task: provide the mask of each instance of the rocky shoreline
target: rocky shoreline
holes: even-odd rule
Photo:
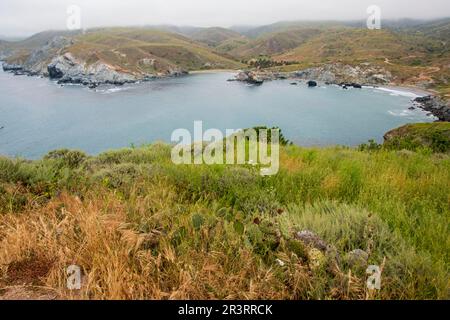
[[[122,72],[116,70],[112,67],[101,63],[97,63],[87,67],[78,63],[74,63],[71,56],[67,54],[56,58],[47,66],[47,71],[38,71],[26,68],[24,65],[16,64],[9,64],[5,62],[2,63],[3,71],[11,73],[17,76],[25,75],[30,76],[36,76],[47,77],[52,80],[56,80],[57,83],[62,85],[67,84],[79,84],[93,89],[101,85],[110,85],[121,86],[128,83],[134,83],[169,77],[175,77],[187,75],[187,71],[180,70],[172,71],[166,74],[146,75],[135,75]]]
[[[422,109],[429,112],[439,119],[439,121],[443,121],[448,122],[450,121],[450,103],[437,96],[427,95],[429,96],[419,97],[413,100],[414,106]]]
[[[323,83],[340,85],[343,87],[349,87],[360,88],[363,86],[370,86],[389,85],[393,79],[392,74],[388,71],[381,67],[372,65],[368,63],[364,63],[357,66],[352,66],[340,63],[334,63],[292,72],[275,72],[263,70],[240,71],[234,80],[252,83],[256,82],[260,83],[266,81],[284,79],[314,81]]]
[[[43,53],[36,52],[23,64],[14,64],[2,63],[3,70],[17,75],[40,76],[56,80],[58,84],[77,84],[86,86],[93,89],[101,85],[110,85],[121,86],[128,83],[134,83],[161,78],[182,76],[188,74],[185,70],[170,70],[165,74],[132,74],[117,70],[112,66],[99,62],[89,65],[77,59],[69,53],[60,54],[53,58],[49,64],[43,65],[41,61]],[[368,64],[362,64],[355,67],[337,63],[291,72],[274,72],[263,70],[253,70],[239,71],[235,77],[228,81],[237,81],[255,85],[262,85],[265,81],[280,80],[304,81],[310,87],[315,87],[320,83],[327,85],[340,85],[343,89],[354,88],[360,89],[364,86],[390,86],[393,79],[391,74],[382,68]],[[450,121],[450,103],[432,94],[414,99],[412,108],[420,108],[430,113],[442,121]],[[68,43],[63,39],[56,39],[47,46],[62,49]],[[297,82],[292,82],[291,85],[297,85]]]
[[[280,80],[304,81],[308,87],[316,87],[319,82],[328,85],[340,85],[343,89],[354,88],[360,89],[364,86],[378,87],[383,86],[391,86],[393,79],[392,74],[381,67],[375,66],[365,63],[355,67],[338,63],[335,63],[293,72],[272,72],[263,70],[239,71],[235,78],[228,81],[238,81],[256,85],[262,85],[265,81]],[[412,102],[412,109],[417,108],[423,109],[436,117],[441,121],[450,121],[450,103],[435,95],[428,95],[415,98]],[[298,85],[298,82],[291,82],[291,85]]]

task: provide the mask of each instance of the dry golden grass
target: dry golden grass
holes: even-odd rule
[[[19,215],[7,215],[2,217],[0,255],[2,287],[16,286],[26,288],[33,286],[53,288],[59,299],[250,299],[279,299],[288,297],[288,292],[285,290],[275,291],[274,286],[280,285],[274,278],[273,272],[260,264],[249,251],[242,249],[235,253],[238,258],[230,262],[230,256],[222,252],[197,250],[193,248],[181,255],[177,254],[169,242],[161,236],[161,232],[138,233],[127,221],[126,207],[112,194],[104,191],[101,196],[89,195],[82,201],[77,197],[64,193],[41,208],[27,210]],[[84,276],[82,290],[72,292],[66,289],[66,267],[73,264],[82,266]],[[26,276],[12,278],[14,266],[18,263],[27,261],[31,263],[22,267],[32,274],[41,261],[48,268],[32,279]],[[157,255],[146,249],[150,245],[157,245],[160,249]],[[24,298],[25,293],[18,291],[16,298]]]

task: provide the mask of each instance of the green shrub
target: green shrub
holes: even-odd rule
[[[359,145],[358,150],[361,151],[377,151],[381,149],[382,147],[382,145],[377,143],[375,140],[372,139],[368,141],[368,143],[363,144]]]
[[[83,152],[74,150],[62,149],[61,150],[57,150],[49,152],[45,157],[44,155],[44,160],[55,160],[60,161],[62,166],[70,168],[76,168],[80,166],[87,158],[87,155]]]

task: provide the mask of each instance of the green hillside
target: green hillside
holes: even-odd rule
[[[442,40],[448,27],[448,19],[438,22],[420,23],[416,21],[413,26],[405,27],[405,22],[393,24],[391,28],[379,30],[370,30],[359,27],[348,27],[331,22],[304,24],[292,22],[288,23],[280,23],[259,28],[254,33],[260,35],[254,39],[240,43],[232,42],[228,45],[219,47],[221,51],[229,54],[241,60],[248,60],[262,56],[267,56],[278,62],[289,62],[289,66],[276,69],[283,71],[294,71],[309,67],[340,62],[345,64],[354,65],[369,63],[380,66],[393,74],[396,84],[414,84],[438,90],[443,94],[450,94],[450,52],[448,42]]]
[[[422,21],[413,25],[409,27],[398,27],[401,31],[420,34],[430,37],[442,40],[446,42],[450,41],[450,18],[446,18],[442,19],[429,21]]]
[[[260,177],[258,167],[244,166],[175,165],[170,161],[171,147],[162,143],[142,147],[111,151],[92,157],[77,151],[62,150],[49,153],[44,159],[36,161],[0,158],[0,287],[20,288],[33,297],[41,290],[63,299],[375,299],[448,299],[450,229],[449,224],[450,159],[448,154],[434,154],[427,146],[414,152],[370,145],[359,150],[343,147],[315,148],[281,147],[280,172],[272,177]],[[86,278],[81,291],[75,294],[66,289],[65,268],[74,263],[80,265]],[[382,286],[380,291],[369,291],[366,286],[366,269],[369,264],[382,268]],[[0,297],[9,291],[0,290]],[[33,292],[26,291],[32,284]]]
[[[214,52],[206,46],[180,34],[157,30],[150,28],[103,28],[89,30],[85,33],[70,36],[74,43],[58,54],[70,53],[76,58],[89,64],[100,62],[113,66],[117,70],[129,73],[146,73],[165,72],[174,69],[192,70],[222,68],[236,69],[243,67],[240,63]],[[7,60],[12,63],[16,62],[23,63],[32,53],[34,49],[38,49],[54,37],[54,32],[38,34],[14,45],[15,54]],[[48,56],[47,64],[53,56]]]
[[[308,28],[295,28],[280,32],[266,34],[260,37],[230,51],[229,54],[239,58],[253,58],[262,55],[266,55],[270,56],[282,53],[295,48],[322,32],[320,29]]]
[[[397,33],[387,30],[374,30],[347,28],[341,29],[327,30],[316,37],[292,50],[287,51],[274,57],[275,60],[290,61],[298,61],[311,64],[341,62],[353,65],[368,62],[377,64],[392,72],[398,83],[415,83],[426,81],[434,81],[434,87],[442,85],[447,86],[450,79],[450,74],[448,68],[450,61],[450,53],[446,43],[420,35],[414,35],[403,33]]]
[[[248,67],[237,61],[247,61],[262,56],[266,59],[270,59],[275,63],[266,63],[267,66],[277,66],[276,71],[294,71],[325,64],[341,63],[353,65],[368,63],[382,67],[393,75],[395,84],[401,85],[410,84],[437,90],[443,95],[450,96],[450,59],[449,40],[450,19],[427,21],[402,19],[404,20],[385,21],[385,28],[381,30],[369,30],[363,27],[361,21],[347,22],[320,21],[316,22],[282,22],[254,28],[249,28],[239,33],[230,29],[215,27],[211,28],[159,26],[136,28],[106,28],[89,30],[83,34],[52,31],[40,33],[22,41],[0,45],[0,54],[15,52],[7,61],[13,63],[24,63],[30,56],[33,50],[40,48],[56,36],[65,36],[73,39],[74,44],[64,50],[89,64],[100,62],[110,65],[116,70],[138,74],[153,73],[166,73],[172,70],[229,69],[239,69]],[[41,66],[49,62],[54,55],[49,55]],[[278,66],[286,62],[286,66]]]
[[[59,36],[68,37],[72,37],[80,34],[80,31],[55,31],[49,30],[51,31],[46,31],[35,34],[30,37],[20,41],[10,42],[9,45],[13,48],[21,48],[30,50],[38,48],[43,46],[54,38]]]
[[[288,51],[278,56],[281,59],[296,59],[298,60],[307,59],[314,62],[341,61],[349,62],[353,61],[357,62],[384,61],[387,57],[392,63],[410,65],[419,60],[424,64],[431,63],[437,59],[449,56],[445,45],[437,41],[427,39],[421,36],[416,36],[396,33],[386,30],[373,30],[349,28],[339,28],[337,29],[329,29],[325,32],[319,34],[305,43],[300,44],[297,48]]]
[[[94,30],[75,38],[75,44],[66,50],[87,61],[94,62],[100,60],[112,65],[134,72],[142,71],[149,72],[164,70],[171,67],[178,67],[188,71],[193,70],[213,68],[238,68],[243,66],[239,63],[216,53],[194,41],[178,34],[154,30],[123,28],[110,29]],[[142,61],[152,61],[146,65]]]
[[[256,39],[260,37],[265,36],[272,33],[278,33],[287,31],[291,30],[302,29],[325,29],[330,28],[341,27],[345,25],[345,22],[329,21],[282,21],[271,24],[257,27],[244,31],[243,34],[251,38]]]
[[[238,33],[234,31],[224,28],[214,27],[212,28],[205,28],[193,33],[190,37],[195,40],[206,44],[212,47],[216,47],[227,41],[236,39],[236,41],[245,41],[246,37],[245,37]]]

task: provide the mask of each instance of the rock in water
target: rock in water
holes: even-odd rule
[[[257,74],[251,71],[240,71],[236,76],[236,81],[246,82],[250,84],[260,85],[263,84],[264,80],[260,78]]]
[[[317,82],[312,80],[311,80],[307,82],[309,88],[310,87],[317,87]]]
[[[11,71],[13,72],[17,71],[21,71],[23,68],[21,65],[17,64],[13,64],[4,63],[3,62],[2,67],[5,72],[7,71]]]
[[[235,77],[237,81],[241,81],[244,82],[248,80],[249,78],[249,73],[244,71],[240,71]]]

